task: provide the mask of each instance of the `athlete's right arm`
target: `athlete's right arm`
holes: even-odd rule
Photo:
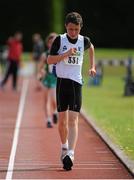
[[[71,49],[64,53],[59,55],[49,55],[47,59],[47,63],[50,64],[55,64],[66,59],[68,57],[74,53],[72,53],[73,49],[72,51],[73,48],[71,48]]]
[[[58,54],[58,51],[60,47],[60,36],[58,36],[54,41],[51,48],[50,53],[50,54],[47,58],[47,63],[50,64],[55,64],[61,61],[62,61],[71,55],[75,54],[76,52],[75,48],[71,48],[66,52],[62,54]]]

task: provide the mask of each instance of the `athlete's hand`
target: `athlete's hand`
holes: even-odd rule
[[[70,48],[68,52],[67,51],[69,57],[70,56],[76,55],[77,49],[75,48]]]
[[[96,75],[96,71],[95,68],[91,68],[89,71],[89,75],[92,77],[94,77]]]
[[[69,50],[64,53],[60,55],[59,61],[65,60],[66,59],[70,56],[76,55],[77,49],[75,48],[70,48]]]

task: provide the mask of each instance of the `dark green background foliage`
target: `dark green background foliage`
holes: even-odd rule
[[[32,42],[32,34],[37,32],[41,32],[42,36],[46,36],[48,30],[49,33],[52,20],[51,19],[51,1],[49,0],[39,0],[35,1],[29,0],[4,0],[0,1],[0,15],[1,19],[0,26],[0,42],[4,44],[4,42],[8,36],[14,34],[15,31],[22,31],[24,35],[24,39],[25,49],[31,50]]]
[[[66,6],[66,11],[68,12],[73,10],[78,11],[82,14],[84,21],[85,24],[84,29],[84,33],[89,34],[93,39],[93,40],[98,47],[120,47],[124,48],[129,47],[134,47],[134,38],[133,34],[134,30],[134,22],[133,24],[134,17],[134,13],[133,9],[134,5],[134,1],[132,0],[95,0],[91,1],[87,0],[87,1],[83,0],[77,1],[79,0],[66,0],[67,8]]]
[[[25,50],[31,50],[32,44],[31,40],[32,34],[36,32],[40,32],[44,38],[50,31],[61,30],[62,31],[57,33],[62,33],[64,29],[61,27],[64,27],[64,19],[66,14],[71,11],[76,11],[82,14],[84,22],[84,26],[81,33],[89,36],[96,47],[106,47],[129,48],[134,48],[134,38],[133,34],[134,30],[134,22],[133,24],[134,17],[134,13],[133,9],[134,5],[134,0],[95,0],[91,1],[87,0],[26,0],[0,0],[0,15],[1,19],[0,26],[0,44],[4,43],[8,36],[12,34],[17,30],[21,30],[24,34],[24,40]]]

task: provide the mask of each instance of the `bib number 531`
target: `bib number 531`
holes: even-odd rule
[[[67,64],[74,65],[78,65],[79,63],[79,58],[74,56],[72,56],[68,58],[67,63]]]

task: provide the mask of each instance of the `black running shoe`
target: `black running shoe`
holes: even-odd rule
[[[52,128],[53,127],[51,122],[47,122],[47,128]]]
[[[63,159],[63,169],[65,169],[67,171],[72,170],[73,162],[70,156],[68,155],[66,155]]]
[[[61,158],[60,156],[61,162],[63,162],[64,157],[67,155],[68,149],[66,148],[62,148],[61,151]]]

